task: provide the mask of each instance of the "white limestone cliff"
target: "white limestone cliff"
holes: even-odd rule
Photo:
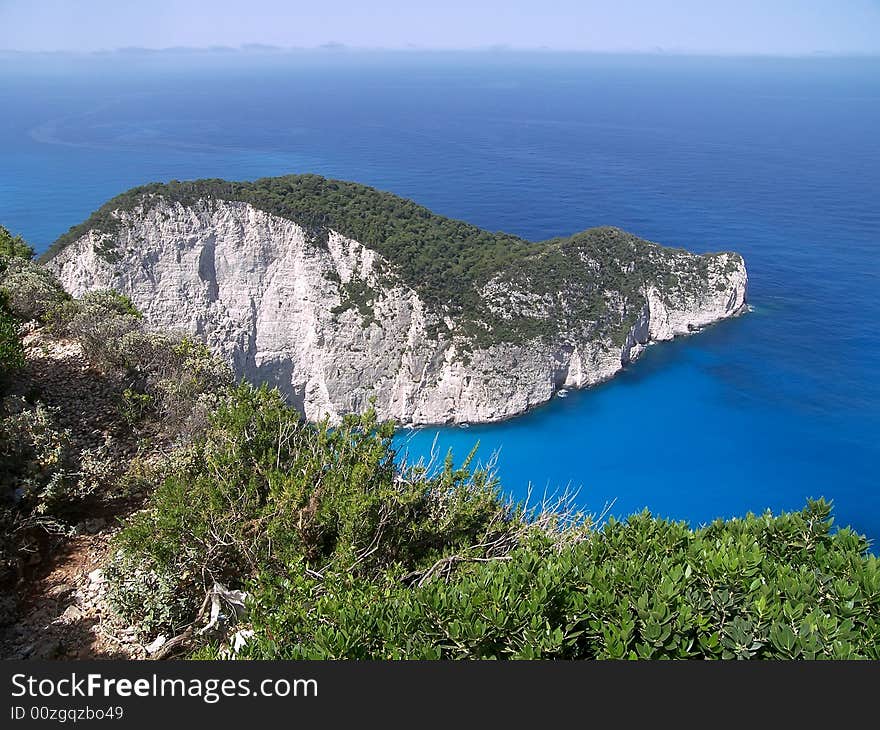
[[[697,291],[661,290],[654,284],[645,288],[641,313],[621,346],[576,327],[549,342],[539,338],[516,344],[506,342],[467,352],[456,332],[457,322],[442,312],[431,312],[415,290],[405,284],[377,252],[331,230],[326,240],[317,240],[295,222],[259,210],[246,203],[210,200],[191,206],[161,202],[147,209],[118,213],[121,223],[113,234],[91,231],[61,250],[47,264],[75,297],[93,289],[112,288],[128,295],[152,325],[199,335],[249,380],[275,384],[309,418],[338,420],[344,413],[364,411],[373,398],[379,415],[407,424],[497,421],[549,400],[559,388],[580,388],[606,380],[637,358],[650,342],[669,339],[741,312],[746,300],[747,274],[741,258],[731,253],[713,256],[705,285]],[[345,285],[361,281],[371,297],[365,314],[351,301]]]

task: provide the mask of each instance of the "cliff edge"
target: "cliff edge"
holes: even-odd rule
[[[44,259],[71,295],[109,287],[129,296],[153,326],[198,334],[248,381],[273,383],[310,419],[331,419],[375,405],[379,415],[406,424],[497,421],[549,400],[558,389],[584,387],[606,380],[637,358],[650,342],[670,339],[744,311],[748,279],[743,258],[736,253],[696,254],[651,243],[614,228],[599,228],[537,244],[437,216],[412,202],[363,186],[311,176],[289,176],[241,184],[215,180],[145,186],[119,196],[57,242]]]

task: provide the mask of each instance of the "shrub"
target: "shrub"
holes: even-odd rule
[[[120,413],[129,425],[134,425],[142,420],[149,413],[155,409],[154,400],[150,396],[136,391],[126,387],[122,394],[122,402],[120,406]]]
[[[17,511],[0,501],[0,588],[6,590],[6,586],[13,583],[17,577],[18,560],[16,554],[20,544],[16,534],[19,522]]]
[[[603,529],[561,551],[540,550],[529,544],[512,552],[509,560],[467,564],[447,581],[438,578],[414,589],[389,576],[371,581],[339,571],[316,577],[295,564],[287,575],[263,573],[253,586],[251,623],[256,635],[242,655],[251,658],[565,658],[703,658],[748,659],[880,658],[880,560],[865,554],[867,542],[847,529],[831,534],[830,506],[821,502],[812,502],[801,512],[772,517],[768,514],[713,524],[698,531],[642,513],[623,523],[611,520]]]
[[[351,658],[880,658],[880,561],[867,553],[867,540],[846,529],[834,532],[827,502],[811,502],[801,512],[716,522],[697,530],[644,513],[592,529],[582,515],[528,510],[501,502],[491,470],[454,467],[450,456],[441,468],[395,465],[391,424],[378,423],[373,413],[345,419],[339,427],[303,423],[276,391],[242,384],[221,403],[203,434],[175,453],[145,511],[132,517],[117,538],[118,560],[146,571],[114,573],[114,607],[129,621],[143,621],[154,631],[178,628],[193,621],[205,595],[215,581],[249,591],[253,635],[242,656],[274,659]],[[221,645],[194,647],[199,656],[225,655]]]
[[[115,554],[105,568],[105,577],[107,581],[106,600],[117,615],[124,616],[136,625],[143,636],[154,635],[163,630],[175,631],[184,625],[189,609],[188,598],[194,592],[185,585],[198,577],[176,574],[158,568],[155,563],[120,551]]]
[[[13,569],[19,569],[22,555],[45,550],[51,540],[70,533],[74,524],[85,517],[93,516],[97,494],[106,495],[115,482],[117,464],[108,457],[106,445],[93,448],[77,448],[68,429],[59,427],[57,420],[58,410],[39,403],[32,404],[17,396],[9,396],[0,401],[0,584],[13,576]]]
[[[114,314],[124,316],[131,316],[137,319],[143,319],[142,313],[138,310],[129,297],[114,290],[95,290],[85,293],[79,300],[81,306],[85,308],[93,308],[108,314]]]
[[[53,312],[51,328],[57,335],[77,338],[87,358],[98,368],[126,379],[130,385],[123,393],[119,411],[132,425],[150,416],[160,422],[163,432],[169,436],[194,433],[204,427],[209,412],[216,404],[219,397],[232,383],[232,372],[227,364],[213,355],[204,343],[184,335],[149,330],[139,312],[129,298],[109,290],[88,292],[79,299],[67,301]]]
[[[9,375],[24,366],[24,351],[19,332],[19,326],[17,322],[6,308],[6,296],[0,292],[0,388],[2,388]]]
[[[152,399],[154,411],[161,420],[167,433],[192,435],[203,430],[207,425],[210,415],[233,382],[232,371],[228,364],[212,354],[206,345],[190,337],[159,337],[151,335],[156,346],[153,361],[148,365],[142,362],[139,366],[141,371],[147,373],[142,386],[146,394]]]
[[[206,433],[178,455],[178,464],[171,469],[152,497],[149,510],[134,516],[119,536],[119,547],[126,555],[141,556],[165,575],[199,577],[199,583],[178,587],[189,596],[190,620],[206,589],[216,581],[239,587],[262,570],[283,575],[289,564],[306,562],[317,571],[335,565],[356,575],[374,575],[385,568],[404,573],[429,566],[451,549],[500,541],[510,529],[511,517],[497,497],[494,483],[486,472],[453,469],[450,463],[434,478],[416,470],[403,479],[394,466],[390,440],[394,431],[390,424],[378,424],[373,413],[347,419],[337,428],[300,422],[297,412],[285,404],[277,390],[240,385],[212,416]]]
[[[186,336],[150,331],[140,327],[125,334],[116,344],[113,359],[132,385],[124,391],[120,410],[131,425],[150,417],[160,423],[163,433],[169,436],[194,434],[204,429],[209,415],[233,381],[231,369],[225,362],[212,354],[205,344]]]
[[[46,320],[50,313],[69,298],[52,273],[38,264],[28,259],[16,257],[6,258],[0,256],[0,289],[4,292],[7,299],[7,307],[11,314],[21,321],[37,320],[42,322]]]
[[[0,225],[0,257],[14,257],[28,259],[33,258],[34,252],[33,248],[19,235],[13,236],[8,229]]]
[[[55,419],[57,411],[39,403],[32,405],[18,397],[6,397],[2,403],[2,418],[0,422],[0,484],[3,492],[9,495],[20,511],[26,514],[46,515],[61,519],[76,516],[82,508],[84,500],[93,493],[101,482],[101,454],[94,450],[77,451],[72,444],[70,430],[57,427]]]
[[[105,370],[117,370],[126,366],[126,351],[124,338],[134,332],[142,330],[142,317],[128,298],[110,290],[102,290],[87,293],[77,300],[69,300],[54,309],[51,318],[51,329],[59,335],[78,339],[86,356],[95,364]]]

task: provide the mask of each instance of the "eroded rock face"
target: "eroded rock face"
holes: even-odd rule
[[[374,398],[379,415],[407,424],[498,421],[549,399],[559,389],[585,387],[607,379],[638,357],[649,342],[668,339],[741,312],[745,303],[747,278],[743,260],[733,253],[713,256],[704,279],[685,290],[648,284],[640,294],[641,313],[621,345],[585,326],[518,343],[504,342],[473,350],[457,333],[458,323],[443,312],[432,311],[377,252],[332,230],[327,237],[314,237],[293,221],[256,209],[247,203],[209,200],[188,206],[163,202],[148,208],[118,213],[120,224],[112,234],[91,231],[60,251],[48,264],[73,296],[99,288],[114,288],[130,297],[152,325],[201,335],[213,350],[227,358],[239,375],[253,381],[274,383],[309,419],[340,418],[344,413],[364,411]],[[540,299],[523,292],[523,306],[540,308]],[[355,284],[368,293],[369,301],[359,301],[352,293]],[[505,292],[510,299],[521,293]]]

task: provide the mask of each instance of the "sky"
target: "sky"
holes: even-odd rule
[[[289,47],[316,47],[331,43],[361,48],[472,49],[494,47],[570,51],[796,55],[825,54],[880,54],[880,0],[429,0],[148,0],[0,0],[0,50],[41,51],[91,51],[135,47],[151,48],[233,46],[261,44]]]

